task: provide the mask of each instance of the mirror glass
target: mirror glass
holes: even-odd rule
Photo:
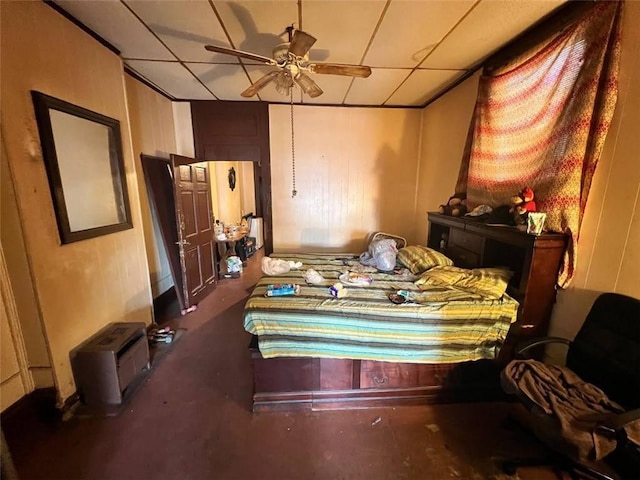
[[[132,227],[125,181],[119,121],[37,92],[32,91],[43,152],[62,243],[68,243],[117,231]]]

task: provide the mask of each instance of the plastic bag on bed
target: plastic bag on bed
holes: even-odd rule
[[[361,254],[359,260],[363,265],[376,267],[379,271],[392,271],[395,267],[396,264],[397,248],[395,240],[391,239],[379,239],[370,243],[368,251]]]
[[[269,275],[278,275],[283,274],[288,272],[292,269],[298,269],[302,267],[302,262],[297,262],[274,258],[268,257],[263,257],[261,266],[264,274]]]

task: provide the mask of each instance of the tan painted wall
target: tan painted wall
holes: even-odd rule
[[[209,174],[210,174],[210,186],[211,196],[212,210],[215,220],[219,220],[224,221],[220,216],[220,211],[218,201],[218,191],[216,167],[216,162],[207,162]]]
[[[162,239],[158,223],[152,214],[140,158],[141,153],[168,159],[171,153],[176,153],[176,141],[173,116],[172,102],[154,91],[129,75],[125,75],[125,81],[133,150],[133,156],[136,168],[145,242],[152,292],[154,298],[158,296],[173,286],[173,280],[166,251]]]
[[[195,158],[195,146],[193,132],[190,102],[172,102],[175,133],[176,149],[175,153],[185,156]]]
[[[34,383],[28,367],[28,359],[12,286],[6,266],[4,251],[0,243],[0,410],[4,410],[28,393],[34,390]]]
[[[217,219],[219,219],[227,225],[240,222],[241,214],[241,186],[240,188],[241,177],[239,173],[239,166],[237,161],[218,161],[209,163],[215,173],[215,179],[211,176],[212,184],[216,184],[215,190],[217,195],[217,211],[213,210]],[[228,175],[229,169],[233,167],[236,172],[236,186],[233,191],[229,188]],[[213,186],[212,188],[212,198],[213,196]]]
[[[422,136],[417,201],[418,208],[415,221],[418,228],[418,236],[420,243],[425,244],[427,237],[427,229],[426,212],[434,211],[453,194],[477,95],[478,82],[480,74],[478,72],[451,91],[422,110]]]
[[[20,373],[20,367],[18,363],[16,351],[13,340],[11,336],[11,331],[8,319],[7,307],[2,296],[0,296],[0,397],[0,410],[4,410],[9,406],[14,403],[27,393],[21,380]]]
[[[31,269],[28,260],[21,223],[18,213],[18,208],[14,188],[3,141],[0,139],[1,154],[0,183],[0,237],[5,253],[8,274],[13,288],[13,294],[20,326],[24,339],[29,368],[37,388],[50,387],[54,385],[49,355],[42,325],[42,320],[32,280]]]
[[[244,161],[217,161],[207,162],[211,178],[211,192],[212,210],[216,219],[220,220],[226,224],[239,223],[243,214],[250,212],[256,212],[255,199],[253,166],[252,162]],[[228,187],[228,171],[232,166],[236,171],[236,189],[232,192]]]
[[[137,181],[132,157],[122,61],[43,2],[2,2],[1,29],[2,33],[1,54],[2,132],[11,169],[29,259],[31,264],[60,400],[64,400],[75,391],[69,359],[69,351],[106,324],[113,321],[151,321],[151,292],[145,251]],[[61,246],[53,210],[30,94],[31,88],[120,120],[124,151],[124,160],[134,228],[116,233]]]
[[[358,252],[364,250],[366,235],[376,231],[385,231],[406,237],[411,244],[417,241],[415,220],[416,180],[418,165],[421,111],[416,109],[388,109],[297,106],[294,111],[295,125],[296,179],[297,197],[291,198],[291,135],[288,105],[269,105],[274,247],[274,251],[302,251],[325,250]]]
[[[577,270],[573,282],[567,290],[559,292],[551,323],[551,334],[573,338],[579,329],[595,297],[601,292],[617,292],[640,298],[640,159],[640,30],[636,27],[640,22],[640,2],[625,2],[622,42],[622,52],[619,76],[619,94],[617,107],[605,145],[603,155],[595,172],[580,234]]]
[[[240,204],[241,212],[240,210],[241,216],[251,212],[256,214],[255,191],[255,182],[254,177],[253,162],[242,161],[237,163],[239,170],[238,181],[241,193],[241,206]]]

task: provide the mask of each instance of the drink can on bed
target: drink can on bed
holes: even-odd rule
[[[276,296],[293,295],[299,293],[300,289],[299,285],[289,284],[271,284],[267,286],[267,290],[265,296],[269,297]]]

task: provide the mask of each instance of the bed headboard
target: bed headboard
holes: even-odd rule
[[[507,292],[520,302],[519,327],[530,336],[538,335],[542,336],[547,334],[549,320],[555,299],[555,288],[558,270],[567,241],[567,236],[563,234],[547,233],[539,235],[531,235],[509,226],[490,226],[468,217],[453,217],[429,212],[428,217],[429,226],[427,246],[445,253],[457,266],[468,268],[506,266],[514,272]]]

